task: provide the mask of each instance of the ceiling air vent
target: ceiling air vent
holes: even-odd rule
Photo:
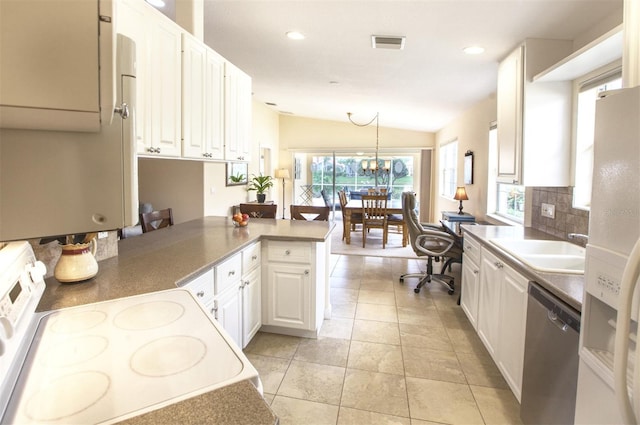
[[[405,36],[388,36],[372,35],[372,46],[374,49],[379,48],[391,49],[402,50],[405,44]]]

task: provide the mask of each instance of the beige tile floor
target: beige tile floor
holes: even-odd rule
[[[451,297],[439,283],[433,283],[416,295],[413,290],[418,279],[408,279],[403,285],[398,282],[399,275],[408,271],[418,271],[425,263],[419,260],[341,255],[333,255],[332,260],[331,287],[332,319],[324,321],[318,340],[263,333],[258,333],[245,352],[260,374],[264,386],[265,398],[279,417],[282,425],[297,424],[404,424],[409,425],[444,424],[520,424],[519,405],[461,309],[456,304],[459,287]],[[453,272],[459,285],[459,265],[455,265]]]

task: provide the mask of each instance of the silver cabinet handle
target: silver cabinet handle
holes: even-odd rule
[[[128,103],[122,103],[122,105],[120,106],[116,106],[114,109],[114,113],[118,114],[120,115],[122,119],[128,119],[130,115],[129,108],[127,104]]]
[[[253,255],[251,259],[253,260],[257,260],[258,256],[257,255]]]
[[[235,270],[231,270],[228,272],[228,276],[234,276],[235,274]]]
[[[503,268],[503,264],[499,262],[495,262],[494,264],[496,268],[501,269]]]
[[[198,291],[196,295],[201,298],[204,297],[204,293],[205,295],[204,291]]]
[[[310,273],[310,271],[309,270],[305,270],[304,273],[305,275],[309,275]]]
[[[476,276],[479,272],[479,270],[474,270],[473,272]]]
[[[285,252],[285,255],[288,255],[286,256],[290,255],[291,252],[289,252],[291,251],[287,249]]]

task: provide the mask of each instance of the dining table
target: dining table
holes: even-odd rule
[[[346,244],[350,244],[351,240],[351,213],[362,213],[362,199],[351,199],[347,203],[343,208],[343,217],[345,229],[347,229],[345,236],[345,240]],[[387,203],[387,213],[390,215],[398,215],[402,216],[402,208],[401,201],[395,201],[393,200]],[[403,232],[407,231],[406,230],[406,226],[403,226]]]

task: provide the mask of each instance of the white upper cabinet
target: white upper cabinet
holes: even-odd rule
[[[102,125],[110,125],[115,105],[115,50],[114,5],[112,0],[69,0],[65,1],[0,1],[0,40],[2,52],[0,62],[0,127],[22,129],[98,132]]]
[[[151,134],[146,153],[151,153],[163,156],[181,156],[181,64],[181,30],[178,26],[163,15],[157,13],[152,22],[150,46],[151,50],[151,65],[148,70],[150,75],[150,120]]]
[[[251,150],[251,77],[229,62],[225,62],[225,159],[230,160],[234,160],[249,161]]]
[[[148,121],[149,115],[147,113],[149,101],[148,97],[149,91],[149,76],[147,71],[150,58],[150,51],[148,47],[148,30],[150,23],[146,16],[150,9],[148,5],[144,2],[136,0],[119,0],[117,11],[117,32],[122,34],[132,39],[136,44],[136,103],[137,107],[136,130],[136,149],[137,153],[144,152],[146,148],[145,143],[150,138]]]
[[[182,154],[185,157],[201,159],[224,159],[223,140],[224,62],[222,57],[189,34],[182,33]]]
[[[181,67],[182,31],[179,26],[145,2],[140,0],[119,0],[117,31],[136,41],[137,71],[137,92],[138,118],[136,123],[137,143],[136,153],[147,156],[180,157],[182,153],[181,144],[181,84],[182,74]]]
[[[568,186],[570,181],[569,171],[570,167],[572,86],[570,81],[544,82],[532,83],[533,76],[571,53],[572,42],[567,40],[528,39],[500,63],[498,74],[497,102],[498,106],[498,182],[532,186]]]

